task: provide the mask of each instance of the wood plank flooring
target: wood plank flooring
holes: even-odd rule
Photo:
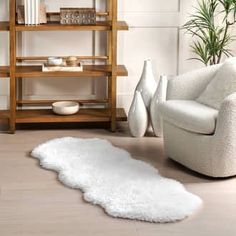
[[[0,134],[0,236],[103,236],[186,236],[236,236],[236,178],[216,180],[197,175],[174,162],[164,157],[162,140],[154,137],[148,137],[141,139],[135,139],[130,137],[126,127],[120,127],[118,133],[111,133],[106,130],[33,130],[17,131],[15,135],[5,134]],[[56,173],[49,171],[40,168],[37,160],[30,157],[30,151],[37,145],[50,139],[67,136],[90,138],[95,137],[108,139],[115,145],[125,149],[131,153],[134,158],[143,160],[155,166],[164,176],[176,179],[184,184],[188,190],[200,196],[204,202],[203,208],[194,215],[183,221],[171,224],[154,224],[128,220],[110,218],[100,207],[91,205],[83,201],[81,191],[68,188],[57,181]]]

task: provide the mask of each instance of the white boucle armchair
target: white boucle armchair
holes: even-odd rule
[[[219,111],[203,105],[196,106],[196,109],[191,109],[191,102],[195,101],[196,99],[206,87],[218,70],[221,65],[215,65],[181,75],[176,77],[169,81],[167,92],[167,101],[160,104],[159,108],[163,119],[163,124],[164,146],[166,155],[172,159],[193,170],[202,174],[213,177],[227,177],[236,175],[236,93],[232,94],[225,99],[222,104]],[[204,133],[204,129],[209,121],[212,125],[214,119],[214,129],[210,128]],[[176,113],[179,103],[182,108],[182,114]],[[197,126],[202,123],[201,127]],[[204,113],[203,117],[201,112]]]

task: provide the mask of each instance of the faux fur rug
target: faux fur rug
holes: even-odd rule
[[[84,199],[89,202],[102,206],[108,214],[114,217],[118,217],[153,222],[172,222],[183,219],[192,214],[200,207],[202,202],[200,198],[186,191],[183,185],[174,180],[165,178],[159,175],[157,169],[144,162],[133,159],[128,152],[119,148],[113,146],[108,141],[100,139],[83,139],[67,137],[49,141],[39,146],[32,151],[32,156],[39,159],[42,167],[53,170],[58,172],[60,181],[69,187],[81,189],[84,194]]]

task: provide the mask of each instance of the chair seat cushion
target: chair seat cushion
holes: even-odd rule
[[[159,107],[163,119],[176,126],[183,129],[193,132],[203,134],[213,134],[215,130],[216,125],[216,121],[218,114],[218,110],[212,108],[194,101],[186,100],[170,100],[160,104]]]

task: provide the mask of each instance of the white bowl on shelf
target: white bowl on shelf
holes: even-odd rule
[[[79,107],[79,103],[72,101],[58,101],[60,102],[56,102],[52,104],[52,108],[54,113],[60,115],[71,115],[75,114],[79,111],[80,105]]]
[[[58,66],[62,65],[63,61],[64,60],[60,57],[49,57],[47,63],[48,65],[53,66]]]

